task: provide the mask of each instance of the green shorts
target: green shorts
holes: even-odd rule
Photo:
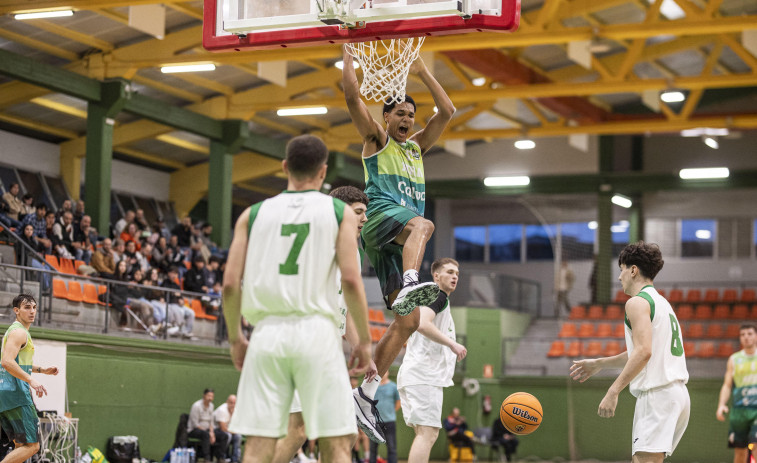
[[[732,407],[729,413],[729,437],[728,439],[730,448],[746,448],[751,443],[757,443],[757,408],[745,407]]]
[[[420,216],[406,208],[391,202],[378,200],[374,200],[370,202],[368,219],[362,230],[361,237],[364,249],[372,265],[376,271],[381,287],[382,295],[387,306],[390,310],[389,295],[402,288],[403,263],[402,258],[403,246],[396,244],[392,242],[402,231],[410,220]]]
[[[39,442],[38,435],[38,420],[36,408],[33,404],[29,404],[1,412],[0,413],[0,424],[3,430],[9,438],[17,444],[26,444]]]

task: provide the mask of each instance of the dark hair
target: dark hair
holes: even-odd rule
[[[289,171],[295,178],[305,178],[314,176],[321,167],[327,161],[329,152],[325,144],[320,138],[308,134],[295,137],[290,140],[286,147],[286,159]]]
[[[384,104],[382,114],[385,113],[391,112],[398,103],[394,102],[390,96]],[[412,104],[415,112],[417,110],[417,106],[413,98],[406,94],[403,102],[407,102]]]
[[[25,303],[32,303],[32,302],[36,304],[36,301],[33,295],[26,293],[22,293],[13,298],[12,304],[14,308],[19,308]]]
[[[343,186],[335,189],[330,192],[329,195],[342,201],[349,205],[356,203],[361,203],[367,206],[369,202],[369,199],[363,191],[353,186]]]
[[[740,326],[739,331],[750,329],[751,329],[757,333],[757,325],[756,325],[752,323],[745,323]]]
[[[37,210],[42,209],[47,210],[47,206],[45,202],[39,201],[35,206]]]
[[[23,195],[22,199],[25,201],[33,198],[33,195],[29,193],[25,193],[27,194]]]
[[[55,212],[51,211],[50,211],[45,214],[45,217],[47,217],[51,215],[54,217],[55,217]]]
[[[447,257],[441,258],[434,261],[431,266],[431,274],[435,273],[442,268],[445,264],[452,264],[459,267],[459,263],[454,259]]]
[[[179,270],[177,266],[171,266],[168,270],[167,274],[168,273],[179,273]]]
[[[20,184],[18,182],[14,182],[10,184],[8,190],[9,191],[15,186],[19,186],[20,189]]]
[[[642,275],[652,281],[663,267],[664,263],[659,246],[656,244],[640,241],[627,245],[621,252],[618,259],[618,266],[625,265],[627,268],[635,264],[639,269]]]
[[[210,392],[214,392],[214,389],[210,388],[206,388],[205,390],[204,388],[203,395],[204,395]]]

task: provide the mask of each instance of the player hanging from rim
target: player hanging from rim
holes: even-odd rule
[[[351,118],[363,140],[362,154],[366,181],[366,193],[369,199],[368,220],[362,232],[364,249],[377,273],[387,307],[391,307],[396,316],[377,346],[374,357],[378,375],[371,379],[366,378],[361,386],[354,390],[358,424],[374,442],[383,443],[384,439],[377,423],[378,416],[373,398],[381,380],[407,340],[419,328],[420,314],[416,307],[429,305],[437,299],[440,289],[434,282],[420,283],[418,273],[424,254],[426,245],[435,229],[433,223],[423,217],[425,206],[425,182],[422,155],[436,143],[454,114],[455,108],[444,90],[431,74],[419,57],[411,66],[410,72],[418,75],[429,90],[437,107],[437,112],[429,120],[425,127],[411,136],[410,132],[414,126],[416,109],[414,101],[408,96],[400,104],[390,103],[384,105],[383,117],[386,128],[373,119],[360,97],[358,81],[353,65],[353,57],[345,50],[343,54],[343,88]]]

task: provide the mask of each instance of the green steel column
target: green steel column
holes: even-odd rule
[[[223,124],[223,140],[210,140],[209,180],[208,191],[208,221],[213,227],[211,239],[221,247],[228,247],[231,239],[232,186],[233,156],[240,148],[249,135],[249,128],[246,122],[239,120],[225,120]]]
[[[609,303],[611,299],[612,279],[612,239],[611,228],[613,219],[611,198],[613,194],[612,185],[602,183],[598,195],[598,231],[597,235],[598,245],[598,252],[596,265],[596,300],[600,303]],[[610,136],[599,136],[599,167],[600,175],[609,173],[613,171],[614,139]]]
[[[632,196],[633,204],[630,210],[629,223],[629,242],[633,243],[644,239],[644,226],[643,201],[643,191]],[[634,171],[643,171],[643,137],[639,136],[634,136],[631,140],[631,169]]]
[[[128,97],[128,92],[125,81],[111,81],[102,83],[100,103],[88,102],[87,121],[85,187],[85,212],[92,217],[92,225],[103,235],[108,233],[110,218],[112,151],[113,129],[113,119],[122,109]]]

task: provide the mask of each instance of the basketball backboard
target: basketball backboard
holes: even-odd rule
[[[517,29],[520,16],[520,0],[252,0],[205,0],[204,9],[203,46],[210,51],[237,51],[245,49],[266,49],[366,41],[487,31],[507,32]]]

